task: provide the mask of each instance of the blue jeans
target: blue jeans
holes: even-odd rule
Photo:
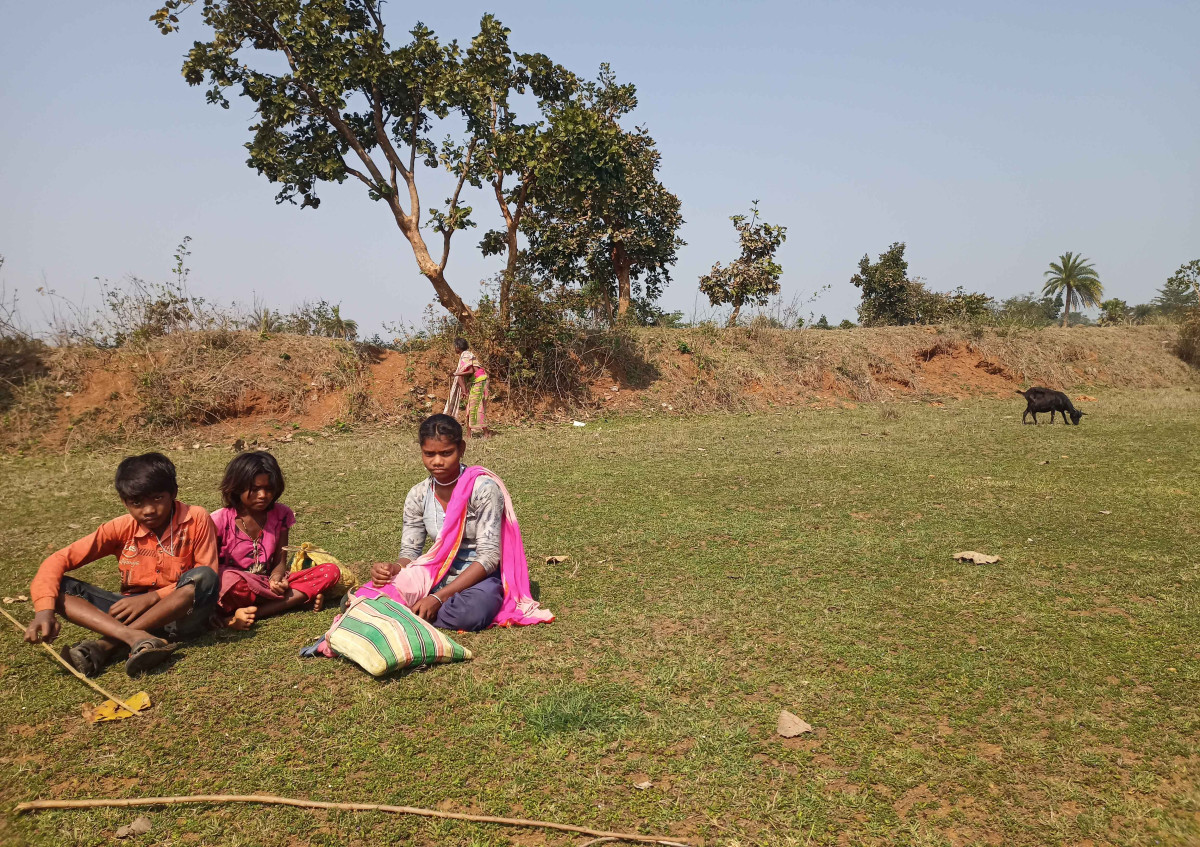
[[[195,596],[192,608],[186,615],[177,620],[168,623],[154,634],[173,640],[195,637],[208,630],[208,620],[216,609],[218,596],[219,582],[216,572],[209,567],[197,567],[185,572],[176,583],[176,590],[190,584],[194,587]],[[71,577],[63,577],[60,589],[61,595],[79,597],[106,614],[112,606],[126,595],[105,590]]]

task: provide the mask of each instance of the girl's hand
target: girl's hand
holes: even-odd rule
[[[282,597],[287,592],[289,585],[287,577],[287,573],[280,568],[272,572],[269,578],[269,585],[272,591]]]
[[[381,587],[391,582],[402,567],[398,564],[388,563],[377,563],[372,566],[371,575],[371,580],[377,587]]]
[[[442,604],[439,598],[431,594],[419,600],[412,606],[411,611],[418,616],[423,619],[431,622],[435,620]]]

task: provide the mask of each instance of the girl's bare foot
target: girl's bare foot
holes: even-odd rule
[[[243,631],[248,630],[252,627],[256,620],[257,607],[252,606],[237,609],[232,617],[228,618],[226,622],[227,628]]]
[[[324,606],[324,598],[323,593],[319,593],[313,598],[312,605],[312,609],[314,612],[318,612],[322,610]]]

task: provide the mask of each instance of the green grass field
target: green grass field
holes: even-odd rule
[[[215,635],[192,645],[170,669],[134,683],[116,666],[98,680],[120,695],[147,689],[156,704],[148,719],[90,725],[80,708],[99,699],[9,629],[0,661],[4,838],[46,845],[109,844],[116,829],[144,812],[155,829],[127,843],[142,845],[568,845],[587,840],[531,831],[367,813],[332,813],[246,806],[10,814],[13,803],[36,798],[261,792],[312,798],[407,804],[658,833],[705,845],[912,844],[1194,844],[1200,842],[1200,482],[1200,393],[1179,391],[1103,394],[1079,427],[1020,425],[1021,400],[902,406],[896,419],[874,406],[768,415],[625,419],[509,432],[467,454],[503,475],[513,493],[541,598],[559,617],[553,625],[460,636],[477,659],[381,682],[345,662],[297,659],[295,651],[325,629],[333,613],[298,613],[265,622],[246,635]],[[401,431],[301,440],[277,448],[299,522],[292,539],[316,541],[349,563],[393,558],[398,548],[403,496],[422,474],[411,433]],[[0,591],[23,593],[41,557],[121,510],[109,480],[120,453],[4,459],[0,469]],[[176,453],[184,499],[212,508],[227,449]],[[781,708],[807,719],[816,733],[785,741],[773,732]],[[999,554],[996,566],[959,565],[950,554],[967,549]],[[117,573],[112,559],[78,575],[112,587]],[[28,603],[5,607],[28,620]]]

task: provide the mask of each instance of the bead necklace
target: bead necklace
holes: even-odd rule
[[[174,531],[174,514],[165,534],[170,542],[170,548],[164,547],[162,535],[156,533],[155,535],[158,548],[161,552],[170,557],[175,557],[177,542]]]
[[[252,544],[252,551],[253,561],[255,565],[265,564],[260,559],[262,550],[261,545],[262,529],[257,537],[252,536],[247,527],[244,515],[235,521],[243,533]]]
[[[460,470],[458,475],[452,480],[448,482],[441,482],[435,478],[431,472],[430,478],[434,485],[446,487],[453,485],[459,480],[465,471],[465,465],[460,462]]]

